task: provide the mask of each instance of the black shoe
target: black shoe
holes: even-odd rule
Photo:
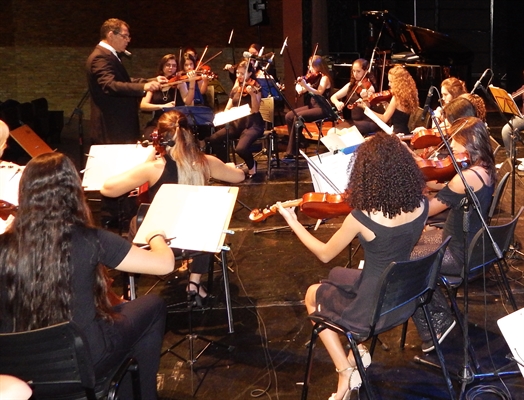
[[[206,306],[208,301],[211,297],[206,291],[203,285],[192,281],[189,281],[186,291],[187,291],[188,300],[190,307],[195,307],[202,308]],[[205,293],[204,297],[200,294],[201,290]],[[191,289],[191,287],[195,287],[197,289]]]
[[[440,345],[452,330],[455,326],[457,321],[453,320],[452,320],[451,324],[447,327],[443,334],[438,334],[437,332],[438,342]],[[423,352],[426,353],[433,351],[435,347],[434,346],[432,339],[423,342],[421,347]]]
[[[254,174],[255,176],[257,172],[257,163],[258,162],[254,161],[254,166],[250,169],[248,171],[246,175],[247,178],[249,179],[253,178]]]

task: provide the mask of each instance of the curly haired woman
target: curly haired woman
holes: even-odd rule
[[[357,150],[346,193],[353,211],[345,219],[340,229],[325,244],[317,239],[299,223],[293,209],[287,209],[278,204],[279,211],[304,245],[323,262],[327,263],[345,249],[357,235],[365,252],[364,266],[362,270],[337,267],[331,270],[327,280],[309,287],[305,297],[305,302],[308,313],[325,316],[347,328],[360,330],[368,328],[369,317],[372,307],[369,294],[376,291],[381,274],[392,261],[408,260],[413,247],[419,238],[425,223],[428,211],[428,203],[423,194],[424,179],[411,154],[396,136],[379,131],[376,135],[362,144]],[[352,390],[360,386],[361,380],[352,352],[346,353],[336,332],[326,329],[319,334],[334,363],[338,376],[337,392],[331,395],[330,400],[348,399]],[[361,345],[360,352],[365,368],[371,363],[369,352]]]
[[[417,88],[415,82],[408,71],[403,67],[398,65],[389,70],[388,75],[389,84],[392,93],[392,97],[384,113],[380,114],[373,111],[383,122],[392,125],[394,133],[402,133],[406,134],[410,132],[408,125],[411,113],[417,110],[419,104]],[[358,105],[364,108],[367,106],[363,102]]]

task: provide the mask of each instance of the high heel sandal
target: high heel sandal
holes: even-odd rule
[[[336,372],[339,373],[350,370],[351,371],[348,383],[348,387],[347,391],[343,394],[342,400],[349,400],[352,392],[356,389],[358,391],[362,384],[362,380],[359,372],[357,366],[351,366],[344,369],[336,369]],[[359,352],[364,368],[367,369],[371,363],[371,356],[368,350],[364,345],[359,350]],[[335,400],[336,393],[333,393],[328,400]]]
[[[188,301],[192,304],[190,305],[202,308],[202,307],[207,304],[207,301],[210,296],[206,293],[206,294],[205,298],[200,295],[200,291],[201,287],[204,292],[205,292],[205,290],[203,286],[199,283],[197,283],[193,281],[189,281],[188,284],[187,289]],[[197,290],[191,290],[191,285],[195,286]]]
[[[341,400],[349,400],[353,391],[356,390],[358,391],[362,383],[360,375],[356,366],[354,367],[351,366],[343,369],[336,369],[336,372],[340,374],[341,373],[346,371],[350,371],[350,376],[348,380],[348,388],[344,394]],[[332,393],[332,394],[328,400],[335,400],[336,393]]]
[[[254,161],[254,164],[252,168],[248,170],[247,176],[250,180],[255,174],[256,176],[257,170],[257,163],[258,162]]]

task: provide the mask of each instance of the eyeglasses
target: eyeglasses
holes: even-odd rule
[[[131,36],[128,34],[123,34],[119,32],[113,32],[114,34],[119,35],[126,40],[131,40]]]
[[[165,67],[168,68],[177,68],[177,64],[165,64]]]

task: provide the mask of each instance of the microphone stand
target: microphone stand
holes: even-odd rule
[[[295,198],[299,197],[298,191],[299,171],[298,159],[299,157],[298,153],[299,145],[299,136],[300,128],[305,129],[309,136],[312,137],[312,135],[309,131],[305,125],[304,119],[296,113],[295,108],[291,106],[291,105],[281,90],[276,83],[273,77],[267,73],[266,69],[269,62],[265,60],[266,64],[266,68],[262,68],[262,70],[269,86],[274,88],[278,92],[280,96],[284,101],[288,108],[293,112],[295,121],[294,127],[295,137],[295,146],[296,150],[295,159],[295,178],[294,180],[295,184],[294,188]],[[291,61],[291,58],[287,45],[285,45],[289,57]],[[292,64],[293,73],[295,73],[294,68]]]
[[[66,126],[69,126],[74,116],[77,115],[78,117],[77,128],[79,144],[80,163],[82,164],[85,156],[83,148],[84,137],[83,128],[83,109],[82,111],[83,106],[88,99],[90,95],[89,89],[87,90],[82,97],[77,105],[73,111],[66,124]]]
[[[463,355],[464,359],[463,368],[458,377],[462,384],[459,399],[464,399],[466,385],[470,384],[476,379],[483,379],[489,377],[499,377],[505,375],[514,375],[521,372],[517,371],[484,373],[473,372],[470,363],[470,358],[468,352],[470,345],[468,330],[468,307],[469,309],[468,294],[469,289],[468,282],[468,269],[469,257],[468,250],[469,246],[468,239],[470,211],[471,206],[477,214],[481,223],[482,227],[486,233],[499,260],[503,258],[503,254],[494,239],[483,216],[479,201],[472,188],[467,183],[455,157],[449,142],[441,128],[433,110],[429,108],[430,115],[433,122],[440,134],[444,144],[447,149],[453,165],[465,188],[465,198],[461,204],[463,212],[463,227],[464,249],[463,271],[462,272],[464,287],[463,333]],[[434,366],[438,368],[439,366],[426,360],[418,359],[422,363]],[[456,133],[463,127],[461,126],[454,132]],[[474,367],[479,370],[479,365]]]

